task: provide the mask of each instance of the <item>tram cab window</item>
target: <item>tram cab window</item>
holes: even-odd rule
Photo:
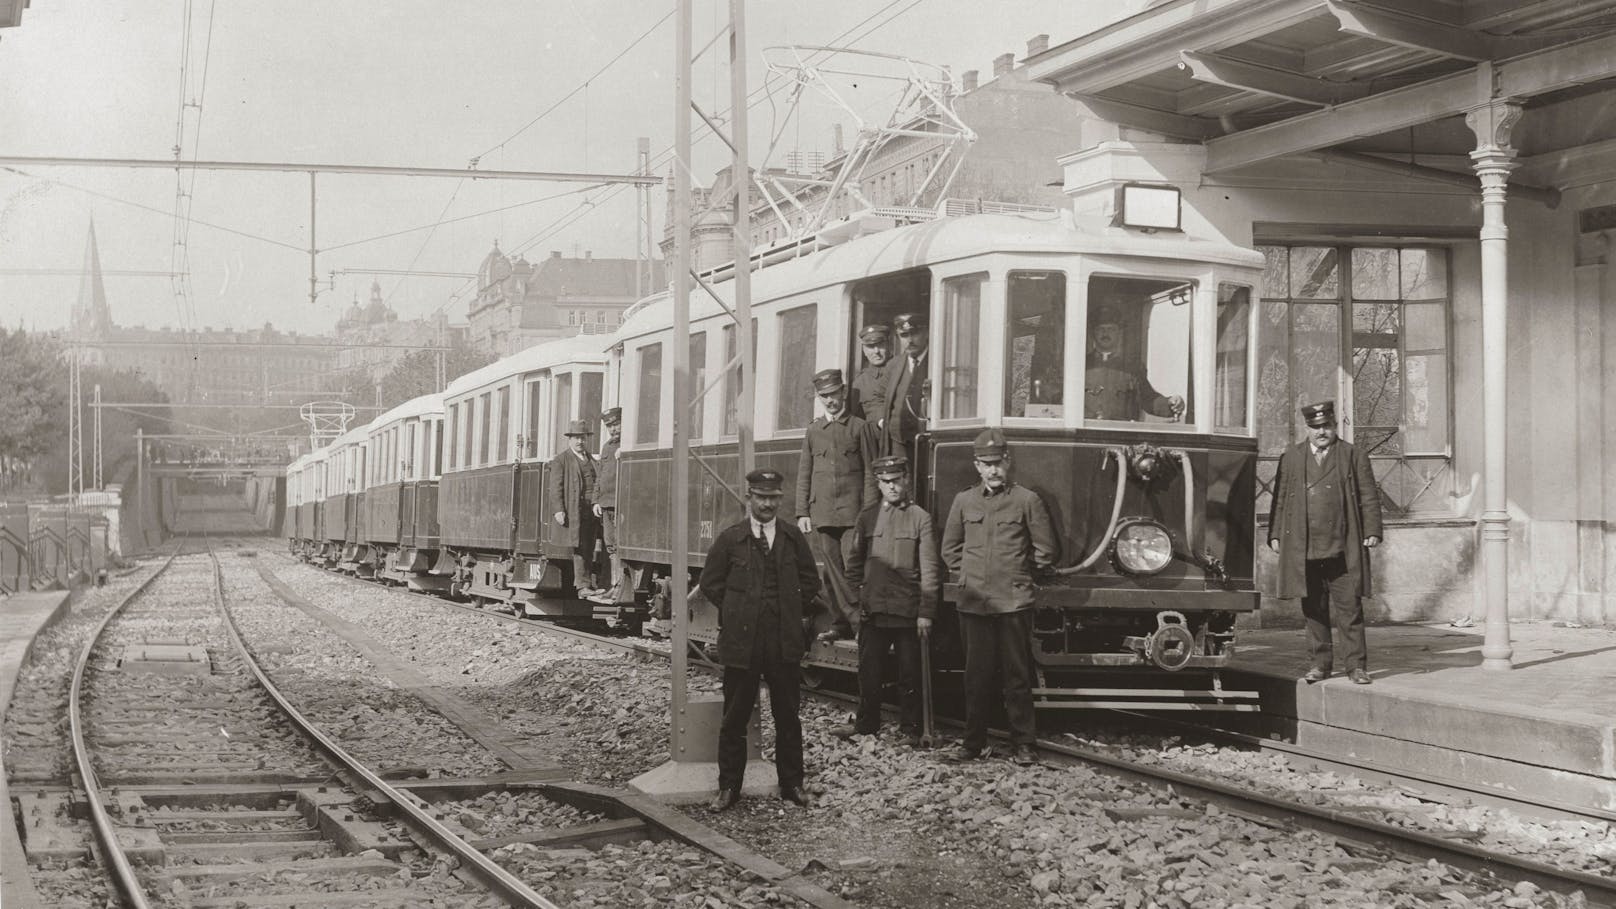
[[[1063,412],[1064,357],[1066,278],[1064,272],[1011,272],[1008,279],[1007,334],[1006,360],[1009,366],[1005,387],[1005,416],[1010,417],[1060,418]]]
[[[1089,282],[1084,414],[1085,419],[1136,422],[1189,422],[1193,420],[1191,394],[1192,360],[1191,305],[1196,287],[1182,280],[1094,276]]]
[[[942,283],[943,301],[943,321],[940,356],[942,367],[940,396],[942,419],[966,419],[978,416],[979,366],[979,340],[983,289],[987,281],[987,273],[980,273],[944,279]]]
[[[1248,409],[1250,334],[1252,305],[1250,287],[1225,283],[1218,285],[1216,371],[1214,386],[1215,430],[1222,432],[1246,432],[1250,425]]]

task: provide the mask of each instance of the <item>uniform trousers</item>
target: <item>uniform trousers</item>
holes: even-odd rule
[[[800,668],[798,664],[780,659],[758,660],[755,655],[749,668],[725,667],[722,682],[724,708],[719,738],[718,761],[719,766],[718,785],[720,789],[740,789],[743,783],[747,757],[747,739],[748,725],[757,702],[760,681],[768,683],[771,712],[775,733],[775,761],[780,787],[800,786],[804,778],[803,739],[799,715],[800,701]]]
[[[1313,666],[1326,672],[1331,671],[1333,660],[1332,626],[1343,647],[1343,670],[1366,669],[1367,650],[1362,603],[1355,589],[1355,579],[1348,572],[1344,555],[1338,554],[1327,558],[1305,560],[1306,593],[1302,600],[1302,607]]]
[[[621,563],[618,555],[617,526],[614,507],[603,507],[600,519],[600,527],[603,544],[609,563],[609,583],[603,585],[609,590],[617,587],[622,581]]]
[[[824,593],[830,604],[830,611],[833,624],[837,628],[854,632],[858,630],[861,621],[855,597],[846,580],[845,567],[844,540],[848,527],[823,527],[816,525],[809,537],[810,544],[825,569],[822,576],[826,582]]]
[[[858,666],[859,698],[854,729],[860,734],[876,733],[881,726],[882,686],[887,653],[895,648],[898,662],[898,685],[900,697],[900,730],[907,734],[920,732],[922,717],[920,682],[921,666],[920,639],[913,621],[903,625],[878,624],[878,619],[871,617],[863,622],[858,635]]]
[[[1036,680],[1032,648],[1033,611],[1029,608],[1010,613],[985,615],[958,613],[965,651],[966,729],[962,745],[978,752],[986,746],[989,721],[999,695],[1002,699],[1013,744],[1032,744],[1036,737],[1032,690]]]

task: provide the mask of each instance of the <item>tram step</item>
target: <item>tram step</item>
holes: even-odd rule
[[[293,873],[311,878],[329,875],[357,875],[369,877],[388,877],[397,875],[401,866],[394,862],[379,858],[345,855],[299,861],[276,861],[257,864],[231,864],[175,866],[154,877],[166,886],[175,881],[214,883],[270,876],[281,873]]]

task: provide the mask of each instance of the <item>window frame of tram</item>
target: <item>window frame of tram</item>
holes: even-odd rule
[[[1411,519],[1452,518],[1454,414],[1452,324],[1453,300],[1452,254],[1448,246],[1435,243],[1336,243],[1295,241],[1257,243],[1267,260],[1262,291],[1257,420],[1259,444],[1258,513],[1270,512],[1273,476],[1282,450],[1303,437],[1297,407],[1315,399],[1335,399],[1343,439],[1368,447],[1387,516]],[[1378,363],[1381,367],[1379,383],[1367,381],[1363,373]],[[1332,359],[1320,368],[1321,353]]]

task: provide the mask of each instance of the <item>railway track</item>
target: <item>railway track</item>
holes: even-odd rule
[[[1153,763],[1119,756],[1115,751],[1047,737],[1037,743],[1043,763],[1055,766],[1079,763],[1111,775],[1165,789],[1271,828],[1292,831],[1306,828],[1329,838],[1366,861],[1384,861],[1395,857],[1424,863],[1431,859],[1464,872],[1477,892],[1497,892],[1529,884],[1531,888],[1561,895],[1570,902],[1585,900],[1588,905],[1616,906],[1616,880],[1606,876],[1554,865],[1517,854],[1484,847],[1464,839],[1395,824],[1379,816],[1386,813],[1364,805],[1315,803],[1233,781],[1179,771]],[[667,649],[636,640],[537,623],[548,630],[603,647],[667,658]],[[1439,802],[1443,793],[1453,792],[1450,781],[1401,774],[1396,785],[1430,791],[1429,798]],[[462,609],[500,621],[535,625],[533,621],[449,601],[423,593],[413,593],[446,608]],[[1230,734],[1227,743],[1247,748],[1258,747],[1257,739]],[[1329,758],[1286,745],[1292,756],[1323,762]],[[852,699],[823,689],[815,694],[845,704]],[[1578,812],[1577,818],[1591,822],[1608,822],[1612,818]],[[1342,765],[1344,772],[1372,769]],[[1567,806],[1546,806],[1552,810],[1568,812]],[[1517,810],[1539,806],[1516,804]],[[945,718],[944,725],[959,725]]]

